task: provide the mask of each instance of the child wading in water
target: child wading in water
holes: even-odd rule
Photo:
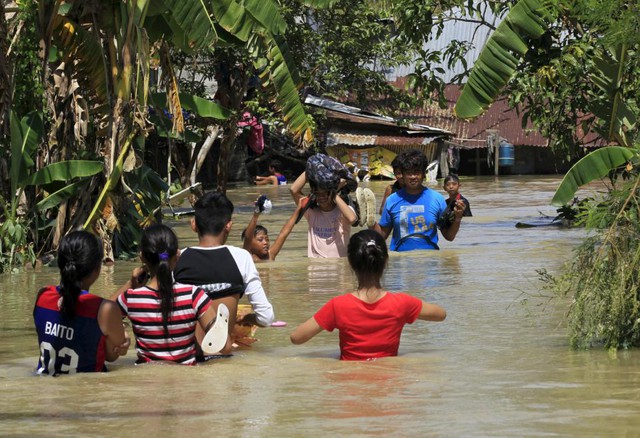
[[[266,198],[263,194],[256,202],[256,207],[253,215],[246,229],[242,232],[241,236],[243,243],[243,248],[251,253],[254,262],[273,261],[281,250],[287,238],[295,225],[297,217],[302,207],[298,205],[289,220],[284,224],[273,245],[270,244],[270,240],[267,228],[257,223],[259,217],[263,210],[260,204],[261,199]]]
[[[380,234],[372,230],[363,230],[352,236],[348,246],[348,261],[357,277],[359,287],[356,291],[333,298],[326,304],[311,318],[296,328],[290,337],[293,344],[302,344],[324,330],[331,331],[339,329],[341,360],[365,360],[389,356],[397,356],[402,330],[405,324],[413,323],[417,319],[432,321],[443,321],[446,317],[446,311],[438,305],[427,303],[407,294],[386,292],[382,287],[380,281],[388,261],[388,253],[385,241]]]
[[[118,306],[113,302],[89,293],[89,288],[98,279],[101,269],[103,252],[101,243],[97,237],[85,231],[77,231],[69,234],[63,238],[58,249],[57,260],[61,278],[59,286],[47,286],[40,290],[37,297],[33,315],[39,342],[40,354],[37,373],[54,375],[81,372],[107,371],[104,360],[111,362],[127,352],[130,342],[123,327]]]
[[[117,301],[123,314],[128,316],[132,324],[136,340],[137,363],[164,361],[193,366],[196,362],[196,325],[199,324],[205,333],[216,317],[216,311],[220,303],[210,299],[202,288],[173,282],[172,271],[178,259],[178,240],[174,232],[166,225],[154,225],[144,230],[141,242],[140,256],[150,277],[145,286],[139,286],[138,277],[144,273],[140,267],[134,270],[130,281],[120,289]],[[228,333],[225,345],[220,353],[230,353],[232,343]],[[234,327],[232,321],[228,327]]]

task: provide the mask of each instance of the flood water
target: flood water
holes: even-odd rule
[[[470,201],[474,217],[465,218],[455,242],[441,241],[441,251],[392,254],[383,283],[391,290],[402,290],[445,307],[449,317],[442,324],[418,321],[404,329],[399,357],[359,363],[338,361],[338,333],[322,333],[300,347],[289,343],[289,333],[331,297],[354,289],[354,278],[345,260],[311,260],[306,257],[306,224],[303,220],[293,231],[276,262],[258,266],[277,319],[288,322],[288,327],[259,329],[253,348],[197,367],[161,366],[134,366],[135,351],[110,366],[110,372],[57,377],[33,377],[38,350],[31,314],[36,291],[43,285],[58,282],[57,268],[0,275],[0,435],[191,436],[324,436],[345,435],[380,436],[632,436],[639,431],[640,352],[572,351],[568,346],[564,317],[568,302],[542,298],[536,269],[557,272],[584,235],[584,230],[543,227],[520,229],[514,223],[539,217],[541,213],[554,216],[556,210],[548,205],[560,177],[470,177],[462,180],[462,192]],[[231,244],[238,244],[259,190],[255,187],[236,187],[227,192],[236,206]],[[274,211],[262,218],[273,239],[294,207],[286,187],[261,188],[274,202]],[[105,269],[91,291],[109,297],[129,274],[135,262],[121,262]],[[172,221],[184,247],[197,242],[185,219]],[[381,195],[386,182],[371,182],[368,186]]]

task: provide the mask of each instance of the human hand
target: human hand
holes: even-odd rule
[[[125,337],[125,341],[121,344],[117,346],[114,347],[113,351],[120,356],[122,356],[126,355],[131,344],[131,339],[128,333],[125,331],[124,333]]]
[[[133,269],[131,277],[131,287],[134,289],[139,287],[144,286],[149,278],[149,274],[147,270],[146,266],[142,265],[144,266],[137,267]]]
[[[461,199],[457,199],[455,203],[454,210],[454,212],[455,218],[460,221],[463,216],[466,206],[463,200]]]

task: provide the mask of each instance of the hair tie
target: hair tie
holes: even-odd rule
[[[169,256],[168,252],[165,251],[159,254],[159,260],[162,261],[168,261],[170,257]]]
[[[374,239],[372,239],[366,243],[367,248],[369,246],[374,246],[375,248],[376,244]]]

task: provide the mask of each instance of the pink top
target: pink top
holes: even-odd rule
[[[308,236],[308,257],[319,258],[334,258],[347,256],[347,247],[351,231],[351,225],[337,206],[333,210],[325,212],[317,208],[313,209],[309,209],[304,213],[309,225]]]

